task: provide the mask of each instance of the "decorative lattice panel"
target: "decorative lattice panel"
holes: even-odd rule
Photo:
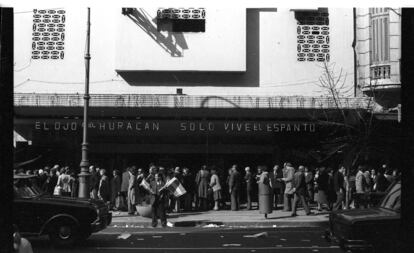
[[[205,9],[203,8],[159,8],[157,12],[157,18],[160,19],[205,19],[206,13]]]
[[[329,31],[329,12],[313,11],[305,11],[303,12],[296,12],[295,16],[297,20],[297,61],[308,61],[312,62],[316,61],[321,62],[330,60]]]
[[[53,9],[47,10],[43,9],[43,10],[34,9],[33,12],[32,44],[32,59],[41,59],[48,60],[50,59],[55,60],[64,59],[65,37],[65,25],[66,19],[65,10],[61,9],[57,10]]]

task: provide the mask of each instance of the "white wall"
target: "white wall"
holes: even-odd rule
[[[124,81],[115,70],[120,67],[124,57],[129,57],[126,50],[119,50],[127,45],[118,44],[117,40],[127,35],[131,28],[138,33],[133,36],[143,42],[133,50],[142,57],[136,57],[140,62],[131,61],[134,55],[125,62],[128,68],[136,65],[138,70],[151,67],[151,70],[173,70],[177,69],[210,70],[242,70],[245,66],[246,53],[244,36],[249,36],[254,31],[246,31],[245,9],[234,10],[234,16],[224,17],[222,9],[207,10],[206,34],[184,35],[189,45],[189,49],[184,51],[184,57],[172,57],[162,53],[156,44],[130,24],[120,28],[117,21],[127,18],[121,14],[121,5],[116,8],[112,6],[94,6],[91,10],[91,58],[90,93],[113,93],[162,94],[175,93],[177,88],[183,88],[185,94],[193,95],[294,95],[317,96],[321,95],[316,83],[321,73],[320,63],[312,62],[297,62],[296,57],[296,22],[293,11],[286,9],[279,9],[275,12],[260,12],[260,46],[259,79],[256,87],[248,87],[244,84],[239,87],[223,87],[214,82],[211,86],[159,86],[155,87],[143,86],[134,86]],[[86,32],[86,8],[72,7],[66,8],[67,13],[65,59],[61,61],[43,60],[30,61],[32,12],[15,14],[15,92],[20,93],[28,92],[47,93],[84,93],[84,55]],[[331,56],[331,63],[335,63],[338,71],[341,67],[347,74],[347,85],[353,86],[353,53],[352,48],[353,32],[352,9],[335,9],[329,8],[331,40],[330,44]],[[211,28],[220,24],[219,15],[225,22],[231,22],[232,31],[227,27],[224,34],[221,29]],[[214,39],[215,43],[223,42],[221,47],[208,47],[204,35]],[[194,59],[198,58],[201,53],[209,57],[206,61],[194,63]],[[15,8],[15,12],[30,11],[29,7]],[[218,15],[214,21],[210,19],[214,14]],[[169,59],[159,63],[157,59]],[[231,40],[236,42],[229,46]],[[122,39],[123,42],[134,42]],[[246,74],[246,80],[250,80]]]
[[[128,16],[120,15],[121,9],[111,10],[111,14],[118,22],[118,26],[113,35],[117,42],[116,47],[116,63],[115,68],[118,70],[184,70],[207,71],[246,71],[246,11],[243,9],[221,9],[205,8],[206,14],[205,32],[193,32],[175,33],[161,32],[156,35],[165,38],[169,42],[161,45],[158,43],[132,20]],[[138,8],[138,11],[142,13],[150,22],[141,24],[154,27],[158,27],[155,20],[158,8]],[[177,49],[181,56],[172,57],[170,52],[166,51],[162,46],[170,45]],[[177,40],[174,35],[180,36]],[[181,40],[183,46],[179,45]]]

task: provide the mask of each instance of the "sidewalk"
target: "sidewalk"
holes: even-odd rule
[[[284,212],[280,210],[275,210],[265,219],[263,214],[260,214],[258,209],[250,210],[242,209],[238,211],[234,211],[226,210],[197,212],[167,213],[167,221],[173,224],[174,227],[204,227],[202,226],[213,227],[227,226],[238,227],[313,227],[326,226],[328,223],[328,213],[326,212],[319,213],[314,209],[312,208],[313,215],[306,216],[304,211],[301,209],[297,212],[298,216],[294,217],[290,217],[291,212]],[[127,212],[122,212],[114,211],[111,226],[116,227],[151,227],[151,220],[152,219],[136,215],[128,215]]]

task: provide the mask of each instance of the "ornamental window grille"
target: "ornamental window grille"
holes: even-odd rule
[[[316,61],[320,62],[329,61],[330,59],[330,40],[329,17],[328,9],[320,8],[316,11],[295,11],[295,17],[297,21],[297,60],[301,62],[306,62],[304,61],[312,62]]]
[[[369,12],[370,14],[370,38],[371,64],[378,64],[385,63],[389,62],[390,58],[389,28],[389,8],[370,8]]]
[[[64,60],[65,36],[65,31],[66,15],[65,10],[61,9],[34,9],[33,12],[32,41],[32,51],[31,58],[35,60],[41,59],[44,60]]]
[[[181,32],[205,32],[205,22],[206,12],[204,8],[160,8],[157,12],[157,27],[158,31]]]

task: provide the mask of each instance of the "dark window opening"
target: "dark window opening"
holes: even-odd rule
[[[168,9],[159,9],[157,12],[157,27],[158,31],[179,32],[205,32],[205,10],[201,8],[197,9],[189,8],[191,9],[176,9],[170,8]]]

